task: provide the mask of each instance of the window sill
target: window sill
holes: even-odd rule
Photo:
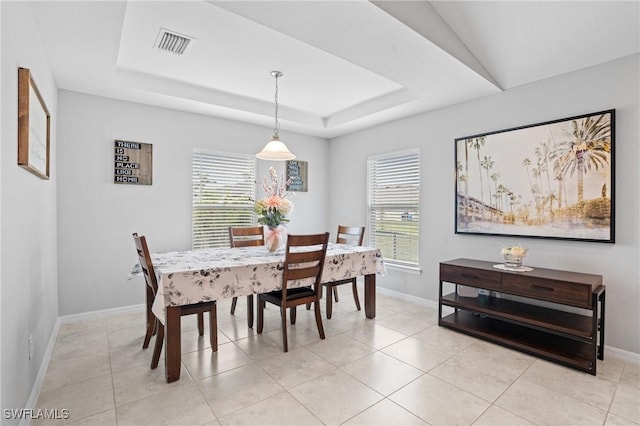
[[[387,269],[399,271],[404,272],[415,275],[421,275],[422,273],[422,269],[418,266],[409,266],[392,263],[388,261],[385,261],[385,266]]]

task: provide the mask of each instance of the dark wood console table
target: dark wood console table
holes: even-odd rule
[[[602,275],[597,275],[540,268],[535,268],[529,272],[514,272],[495,268],[493,262],[465,259],[456,259],[440,263],[439,308],[438,324],[477,337],[596,375],[596,359],[604,359],[605,287],[602,283]],[[489,295],[479,295],[475,297],[464,297],[459,290],[461,285],[488,290]],[[443,295],[443,283],[453,284],[453,292]],[[452,307],[454,312],[443,317],[443,306]]]

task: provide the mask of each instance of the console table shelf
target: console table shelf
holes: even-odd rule
[[[529,272],[511,272],[493,268],[493,263],[467,259],[458,259],[440,263],[439,325],[591,373],[596,375],[596,358],[603,359],[604,333],[605,288],[600,275],[584,274],[539,268]],[[491,290],[494,296],[462,297],[458,291],[460,285]],[[455,291],[443,295],[443,284],[447,282],[454,285]],[[454,312],[443,317],[442,306],[453,308]],[[542,306],[540,302],[549,302]]]
[[[592,334],[592,318],[588,316],[556,310],[494,297],[481,297],[477,298],[463,297],[453,293],[442,297],[442,301],[444,305],[470,310],[490,316],[496,316],[505,320],[509,320],[528,325],[533,328],[541,328],[551,332],[561,333],[568,337],[581,338],[590,341]]]
[[[483,318],[468,311],[459,310],[455,313],[445,317],[440,325],[449,327],[465,333],[527,353],[575,367],[588,372],[592,361],[591,344],[563,338],[540,331],[531,329],[511,323],[488,317]]]

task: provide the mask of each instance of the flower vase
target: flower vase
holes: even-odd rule
[[[286,242],[286,235],[287,237],[286,228],[282,225],[275,226],[267,226],[265,234],[265,245],[269,252],[274,252],[283,247]]]
[[[516,268],[522,266],[522,261],[524,256],[515,255],[511,254],[505,254],[504,257],[504,262],[505,266],[509,267],[513,267]]]

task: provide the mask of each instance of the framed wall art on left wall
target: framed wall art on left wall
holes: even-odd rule
[[[50,179],[50,115],[43,98],[28,68],[18,68],[18,165],[24,168],[42,179]]]

